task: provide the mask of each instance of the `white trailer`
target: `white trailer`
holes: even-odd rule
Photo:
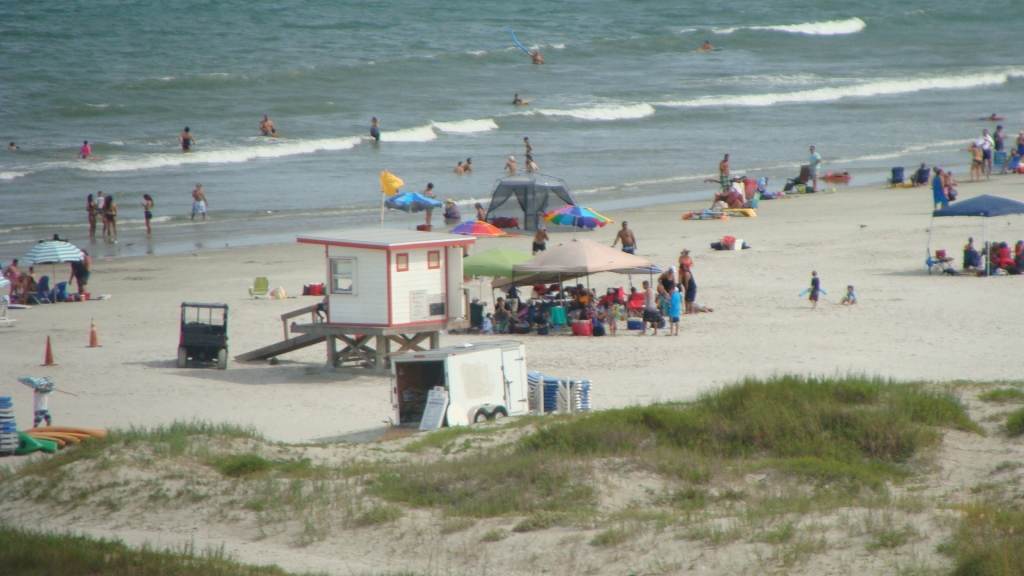
[[[432,350],[393,355],[391,373],[391,397],[394,411],[393,418],[396,426],[420,425],[425,410],[428,393],[438,385],[447,391],[449,402],[445,420],[448,426],[455,426],[529,412],[528,387],[525,348],[522,342],[508,340],[451,346]]]

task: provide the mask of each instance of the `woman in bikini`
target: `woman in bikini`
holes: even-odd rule
[[[148,194],[143,194],[143,199],[142,206],[144,210],[144,215],[147,232],[148,235],[152,232],[151,227],[151,221],[153,217],[152,211],[154,204],[152,197]]]
[[[95,237],[98,211],[95,202],[93,194],[89,194],[87,200],[87,205],[86,207],[89,225],[89,233],[90,237]]]
[[[106,232],[108,236],[117,236],[116,226],[117,212],[117,207],[112,195],[107,195],[105,201],[103,212],[103,217],[106,224]]]

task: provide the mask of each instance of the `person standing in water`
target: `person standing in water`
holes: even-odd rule
[[[537,48],[532,51],[528,52],[531,58],[532,63],[536,65],[542,65],[546,64],[546,62],[540,53],[539,48]]]
[[[372,117],[371,122],[370,135],[374,138],[376,142],[379,142],[381,137],[381,131],[380,133],[379,123],[376,117]]]
[[[103,210],[105,206],[105,200],[103,192],[99,191],[96,198],[95,203],[95,208],[96,214],[100,216],[100,218],[102,225],[101,233],[106,236],[107,226],[107,221],[105,217],[103,217]]]
[[[705,40],[703,44],[699,47],[697,51],[700,52],[713,51],[714,47],[708,42],[710,41]]]
[[[539,171],[539,166],[533,161],[532,155],[527,155],[525,162],[525,168],[526,172],[531,173]]]
[[[509,171],[509,175],[516,175],[517,171],[517,164],[514,156],[510,156],[504,167],[506,169]]]
[[[525,154],[528,155],[532,155],[533,149],[532,143],[530,142],[528,137],[524,137],[523,139],[525,148]]]
[[[187,125],[179,137],[179,142],[181,146],[183,152],[189,152],[192,147],[195,143],[195,140],[193,136],[190,131],[190,129]]]
[[[190,220],[194,220],[194,218],[197,213],[202,215],[202,220],[205,221],[207,204],[205,193],[200,184],[197,183],[195,188],[192,193],[193,201],[192,212]]]
[[[92,151],[88,141],[86,139],[80,149],[80,157],[83,159],[88,159],[92,156]]]
[[[89,233],[90,237],[95,237],[98,210],[96,204],[93,194],[89,194],[87,200],[87,204],[86,208],[89,225]]]
[[[105,198],[103,210],[102,212],[105,225],[105,234],[108,236],[115,237],[117,236],[116,223],[118,212],[117,206],[112,195],[107,195]]]
[[[142,206],[144,210],[144,216],[147,232],[148,235],[152,232],[151,227],[151,221],[153,217],[153,213],[152,212],[154,204],[153,198],[148,194],[143,194],[143,199]]]
[[[259,127],[261,132],[261,135],[267,137],[272,137],[276,138],[277,136],[273,121],[269,119],[269,116],[265,114],[263,119],[260,123]]]
[[[472,160],[471,158],[467,158],[464,165],[463,164],[464,173],[471,173],[472,171]]]

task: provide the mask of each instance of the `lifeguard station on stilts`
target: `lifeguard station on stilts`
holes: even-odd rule
[[[324,245],[326,278],[324,303],[283,315],[286,340],[236,357],[240,361],[266,359],[326,341],[328,364],[337,367],[352,363],[384,371],[391,354],[440,348],[440,331],[467,328],[469,324],[466,295],[462,288],[463,269],[462,260],[467,248],[475,242],[474,237],[417,231],[371,228],[335,233],[312,234],[298,237],[298,243]],[[290,331],[301,335],[290,338],[288,320],[309,313],[310,323],[291,323]]]

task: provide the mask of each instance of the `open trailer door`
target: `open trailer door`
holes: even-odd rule
[[[510,415],[527,413],[529,410],[527,372],[525,358],[525,349],[523,343],[515,347],[502,349],[502,365],[505,382],[505,395],[506,407]]]

